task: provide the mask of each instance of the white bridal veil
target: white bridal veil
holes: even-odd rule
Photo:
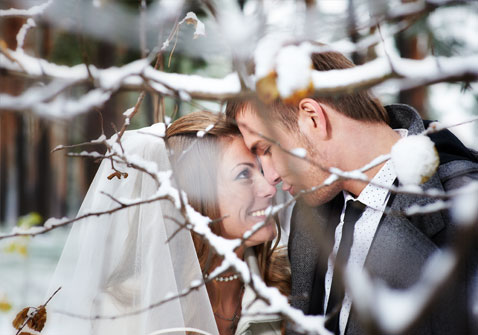
[[[201,272],[190,233],[186,230],[182,230],[167,242],[179,225],[173,219],[181,219],[178,212],[170,202],[164,200],[120,210],[112,214],[91,217],[74,223],[68,238],[49,289],[49,295],[61,285],[62,288],[47,306],[48,318],[43,334],[52,335],[119,334],[151,334],[161,330],[176,334],[172,329],[186,327],[199,329],[211,334],[218,334],[207,292],[204,286],[181,298],[176,298],[161,305],[133,315],[111,319],[95,319],[95,316],[119,316],[144,309],[166,298],[179,295],[190,286],[191,282],[202,280]],[[78,215],[117,208],[119,204],[103,193],[107,193],[121,201],[147,199],[155,193],[158,187],[152,178],[147,174],[121,164],[115,164],[116,169],[128,173],[128,178],[106,178],[113,172],[110,160],[103,160],[84,200]],[[160,132],[159,125],[141,129],[142,130],[125,132],[121,143],[127,155],[156,164],[160,171],[171,170],[164,141],[156,135]]]

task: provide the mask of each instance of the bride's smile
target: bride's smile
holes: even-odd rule
[[[266,210],[272,203],[272,198],[276,192],[276,188],[268,183],[261,172],[258,160],[246,147],[241,137],[236,137],[224,147],[218,170],[218,193],[219,207],[222,217],[224,217],[221,228],[223,237],[228,238],[241,238],[245,232],[253,228],[254,225],[267,219]],[[253,246],[273,239],[277,234],[275,225],[272,219],[258,231],[246,242],[246,246]]]

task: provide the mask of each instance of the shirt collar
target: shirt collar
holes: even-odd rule
[[[372,203],[377,204],[376,200],[380,198],[380,204],[383,205],[387,199],[387,196],[389,192],[387,188],[392,186],[397,176],[392,164],[389,159],[362,191],[356,199],[353,195],[346,191],[343,192],[345,203],[349,200],[355,200],[359,201],[368,207],[375,207]],[[399,134],[401,138],[408,137],[408,129],[395,129],[393,130]],[[382,185],[386,187],[386,188],[378,186],[378,185]]]

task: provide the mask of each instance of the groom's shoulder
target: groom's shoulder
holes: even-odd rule
[[[341,201],[341,199],[343,203],[343,196],[340,194],[331,200],[327,202],[317,206],[312,206],[308,205],[304,199],[300,198],[296,202],[292,212],[291,222],[296,222],[311,221],[319,221],[324,220],[326,216],[328,216],[334,207],[336,207],[337,203]]]

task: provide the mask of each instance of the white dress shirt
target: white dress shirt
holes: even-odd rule
[[[371,182],[365,187],[356,199],[350,193],[343,191],[345,202],[340,217],[340,221],[335,230],[335,240],[333,250],[328,260],[328,267],[325,279],[325,288],[324,311],[326,311],[333,279],[334,261],[337,254],[340,243],[344,221],[344,216],[348,200],[356,200],[367,206],[359,220],[355,223],[354,230],[353,241],[347,265],[352,264],[362,269],[367,256],[378,226],[390,196],[388,189],[377,186],[375,184],[383,185],[387,187],[391,187],[396,179],[396,173],[390,160],[389,159],[374,177]],[[340,313],[339,320],[339,324],[340,334],[344,335],[352,303],[350,296],[346,292]],[[406,137],[409,131],[405,129],[396,129],[395,131],[402,137]]]

